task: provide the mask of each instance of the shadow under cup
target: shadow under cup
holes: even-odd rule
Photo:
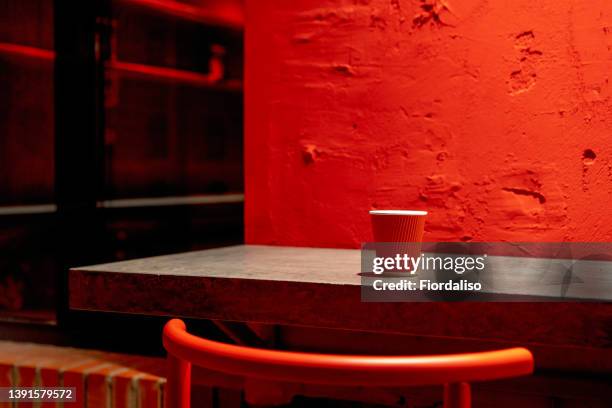
[[[398,255],[403,258],[404,254],[415,259],[421,255],[421,247],[424,231],[425,219],[427,215],[427,211],[406,210],[372,210],[370,212],[374,242],[376,243],[376,257],[394,258]],[[391,270],[387,269],[385,272],[401,273],[403,274],[413,272],[405,269]]]

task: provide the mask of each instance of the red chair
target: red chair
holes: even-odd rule
[[[463,408],[471,406],[471,395],[469,382],[500,379],[530,374],[533,370],[533,356],[526,348],[516,348],[485,352],[445,355],[419,356],[370,356],[322,354],[261,349],[222,343],[205,339],[189,334],[183,321],[174,318],[166,324],[163,333],[163,344],[168,353],[169,370],[166,391],[166,408],[190,408],[191,364],[219,372],[242,377],[253,386],[251,390],[273,384],[313,384],[317,385],[373,387],[418,386],[444,384],[444,408]],[[257,403],[257,395],[250,395],[247,387],[246,398],[248,402]]]

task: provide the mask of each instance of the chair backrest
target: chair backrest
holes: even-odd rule
[[[174,319],[166,324],[163,334],[163,343],[168,353],[171,369],[168,379],[168,408],[184,408],[189,406],[187,400],[175,393],[189,391],[189,375],[190,363],[212,370],[258,380],[288,383],[346,386],[410,386],[442,384],[446,386],[445,399],[466,400],[460,405],[447,401],[447,406],[469,406],[469,382],[514,377],[533,373],[533,356],[526,348],[512,348],[503,350],[461,354],[416,356],[373,356],[324,354],[260,349],[217,342],[195,336],[188,333],[182,320]]]

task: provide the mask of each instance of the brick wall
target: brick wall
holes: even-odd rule
[[[36,386],[54,387],[53,386],[76,387],[77,402],[69,406],[73,408],[163,408],[164,376],[165,364],[163,359],[137,356],[26,343],[0,342],[0,387],[13,386],[29,387]],[[35,407],[50,408],[61,404],[45,403],[40,404],[24,403],[12,404],[8,403],[0,403],[0,408],[12,408]]]

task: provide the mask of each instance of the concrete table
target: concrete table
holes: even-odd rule
[[[595,302],[549,303],[516,302],[494,303],[470,302],[431,302],[365,303],[361,301],[360,250],[252,246],[248,245],[222,248],[84,267],[74,268],[69,274],[70,308],[78,310],[199,318],[233,322],[252,322],[276,325],[316,328],[320,330],[352,330],[426,338],[431,345],[449,342],[482,348],[524,344],[536,352],[538,364],[542,368],[595,372],[612,372],[612,303]],[[598,285],[610,285],[609,280],[603,280]]]

